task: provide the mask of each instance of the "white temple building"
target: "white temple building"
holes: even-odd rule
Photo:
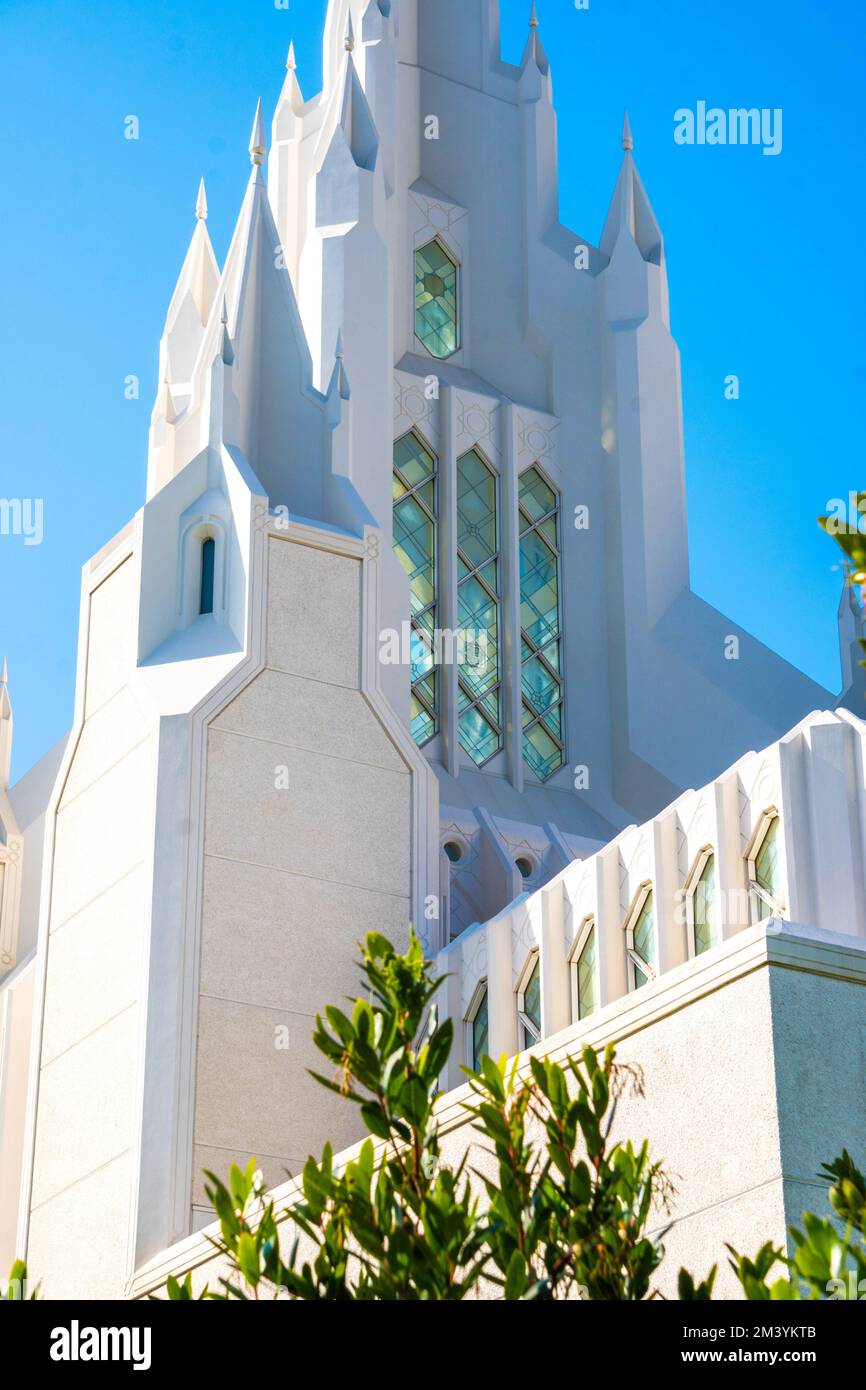
[[[866,1065],[866,712],[855,654],[863,616],[842,597],[842,696],[822,689],[690,589],[679,353],[670,331],[665,241],[638,173],[626,118],[621,169],[598,243],[559,224],[553,80],[534,6],[520,66],[500,60],[498,0],[329,0],[321,93],[305,100],[292,51],[268,138],[260,104],[250,140],[251,175],[223,266],[208,239],[205,188],[159,347],[160,386],[152,417],[145,503],[83,568],[75,712],[69,735],[11,788],[12,708],[5,666],[0,684],[0,1270],[24,1253],[49,1297],[125,1298],[159,1290],[166,1273],[208,1267],[203,1172],[254,1156],[287,1203],[308,1152],[355,1143],[354,1117],[310,1080],[314,1013],[356,989],[356,941],[371,929],[404,941],[411,921],[448,980],[442,1002],[461,1025],[443,1101],[455,1147],[466,1142],[458,1066],[477,1055],[612,1040],[647,1073],[647,1099],[623,1108],[618,1121],[680,1174],[668,1251],[700,1272],[724,1258],[724,1241],[755,1248],[824,1198],[814,1173],[844,1145],[863,1158],[862,1090]]]

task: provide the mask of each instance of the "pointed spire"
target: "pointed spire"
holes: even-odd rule
[[[297,64],[293,40],[290,43],[286,64],[287,71],[291,72],[295,72],[297,68]]]
[[[255,167],[261,166],[264,160],[266,152],[266,143],[261,99],[259,98],[250,139],[249,149],[251,164]]]
[[[663,262],[663,238],[645,190],[638,173],[633,155],[634,140],[627,110],[624,115],[622,134],[623,155],[617,182],[599,248],[610,257],[621,233],[626,232],[636,244],[644,260],[659,264]]]
[[[344,43],[345,50],[349,53],[353,53],[355,46],[355,42],[354,27],[351,13],[351,9],[348,14],[348,19],[346,33]]]
[[[539,23],[536,2],[532,0],[529,24],[529,32],[521,65],[524,72],[533,64],[544,80],[544,89],[550,96],[550,71],[548,59],[539,35]]]
[[[204,179],[201,178],[196,204],[196,218],[200,221],[206,221],[208,214],[208,207]]]

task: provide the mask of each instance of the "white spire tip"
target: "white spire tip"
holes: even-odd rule
[[[249,152],[252,165],[259,166],[263,163],[266,152],[266,147],[261,99],[258,100],[250,141]]]

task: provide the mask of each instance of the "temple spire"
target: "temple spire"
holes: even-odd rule
[[[290,43],[286,64],[287,71],[291,72],[295,72],[297,68],[297,63],[295,53],[293,39]]]
[[[536,2],[532,0],[529,24],[529,32],[521,65],[524,73],[532,66],[536,68],[544,80],[545,89],[550,96],[550,69],[548,59],[539,35],[539,23]]]
[[[344,43],[345,50],[350,54],[354,51],[355,45],[354,27],[351,13],[351,9],[348,14],[347,28]]]
[[[621,141],[623,152],[619,175],[600,243],[600,249],[610,257],[621,234],[626,234],[635,242],[644,260],[660,264],[663,259],[663,238],[636,166],[633,155],[634,140],[627,110],[624,116]]]
[[[196,217],[198,221],[206,221],[208,216],[208,207],[204,180],[202,177],[200,184],[196,204]]]
[[[255,169],[263,164],[266,153],[266,143],[261,99],[259,97],[250,139],[249,150],[251,163]]]

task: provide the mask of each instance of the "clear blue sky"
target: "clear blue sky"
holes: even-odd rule
[[[639,168],[665,235],[672,295],[672,326],[682,352],[693,586],[701,595],[834,690],[839,682],[835,617],[840,581],[832,546],[814,524],[829,498],[866,486],[864,451],[863,229],[866,223],[863,163],[862,59],[866,26],[862,0],[738,0],[595,0],[581,13],[567,0],[538,0],[542,36],[551,57],[560,133],[561,216],[573,229],[597,242],[617,174],[622,108],[630,107]],[[257,96],[271,113],[293,36],[305,96],[318,90],[324,0],[292,0],[288,11],[264,0],[0,0],[0,49],[3,53],[0,245],[2,324],[0,497],[44,498],[44,537],[41,547],[0,535],[0,651],[8,656],[16,725],[14,772],[19,777],[71,721],[81,565],[124,524],[144,500],[147,434],[163,318],[190,235],[199,176],[207,178],[211,233],[219,257],[226,249],[248,174],[247,142]],[[673,140],[673,112],[702,100],[717,106],[782,107],[784,152],[772,159],[751,148],[681,148]],[[504,57],[516,60],[525,39],[529,0],[502,0]],[[726,402],[722,382],[729,372],[741,378],[741,401]],[[141,119],[140,141],[124,140],[123,121],[131,113]],[[128,373],[142,379],[138,402],[123,398]]]

